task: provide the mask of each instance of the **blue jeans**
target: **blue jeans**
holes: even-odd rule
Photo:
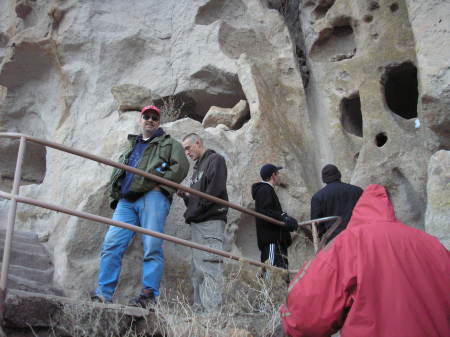
[[[124,222],[144,228],[163,233],[164,231],[164,224],[170,208],[170,204],[166,196],[161,191],[149,191],[144,196],[133,202],[128,201],[120,198],[113,216],[113,220]],[[107,300],[111,300],[115,291],[118,281],[122,264],[122,258],[124,253],[135,234],[135,232],[115,226],[111,226],[105,236],[100,258],[100,262],[98,280],[98,285],[95,293],[102,296]],[[143,261],[142,286],[144,288],[153,290],[154,294],[158,297],[160,283],[164,267],[164,262],[162,246],[162,240],[148,235],[142,235],[144,255]]]

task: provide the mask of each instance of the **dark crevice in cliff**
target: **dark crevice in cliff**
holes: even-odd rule
[[[268,3],[269,8],[277,10],[283,17],[295,44],[295,52],[302,80],[305,89],[308,85],[310,73],[306,60],[306,49],[304,40],[304,36],[302,31],[299,14],[300,14],[299,10],[300,0],[269,0]]]

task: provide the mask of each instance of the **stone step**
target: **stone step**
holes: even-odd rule
[[[36,233],[27,231],[19,231],[15,230],[13,236],[13,241],[16,242],[27,242],[25,243],[34,242],[38,242],[38,237]],[[0,229],[0,240],[4,240],[6,233],[6,229]]]
[[[154,324],[157,318],[154,313],[141,308],[124,306],[117,304],[106,304],[96,303],[52,295],[45,295],[40,293],[17,290],[9,290],[7,296],[5,310],[5,320],[4,327],[8,335],[14,336],[16,331],[20,334],[25,329],[43,329],[47,328],[50,336],[68,336],[73,334],[75,328],[80,328],[84,331],[92,331],[97,323],[102,325],[97,328],[102,329],[115,330],[113,335],[117,336],[128,335],[130,328],[140,333],[135,335],[144,335],[142,331],[158,332]]]
[[[54,270],[51,257],[45,246],[39,242],[36,234],[31,232],[16,231],[13,236],[13,240],[11,244],[10,261],[8,276],[8,290],[15,289],[29,291],[46,294],[61,294],[62,292],[53,288],[53,274]],[[0,230],[0,266],[3,258],[3,252],[6,230]]]
[[[20,278],[37,282],[44,284],[51,284],[53,281],[53,267],[46,270],[42,270],[15,265],[10,265],[9,268],[8,274]],[[2,265],[0,262],[0,269]]]
[[[14,265],[41,270],[46,270],[53,267],[49,254],[39,254],[31,252],[16,249],[12,247],[10,258],[10,265]],[[2,254],[0,262],[4,259]]]
[[[13,290],[19,290],[37,293],[46,294],[50,294],[61,295],[62,292],[52,287],[52,282],[43,283],[38,281],[31,280],[27,278],[18,277],[12,274],[8,274],[8,291]]]
[[[11,245],[11,249],[29,252],[30,253],[34,253],[38,254],[43,255],[47,254],[47,250],[44,245],[38,242],[30,241],[27,242],[23,241],[16,241],[14,236]],[[0,251],[3,251],[4,245],[4,238],[0,238]]]

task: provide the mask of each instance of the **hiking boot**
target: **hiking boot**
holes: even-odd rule
[[[111,304],[113,303],[112,300],[107,299],[102,296],[102,295],[95,294],[91,296],[91,301],[99,303],[107,304]]]
[[[156,305],[156,298],[152,289],[142,289],[141,294],[138,296],[132,299],[129,303],[130,306],[133,306],[145,308]]]

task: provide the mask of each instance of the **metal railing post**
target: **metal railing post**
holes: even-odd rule
[[[11,246],[16,216],[17,202],[15,196],[18,195],[22,172],[22,166],[26,145],[26,137],[21,136],[19,146],[15,170],[12,191],[11,190],[12,197],[10,204],[8,215],[8,219],[5,237],[1,272],[0,279],[0,324],[3,325],[3,321],[5,309],[5,303],[7,292],[8,272],[10,260]]]
[[[315,253],[317,253],[319,249],[319,241],[317,227],[315,222],[312,222],[311,227],[312,227],[312,231],[313,241],[314,249]]]

